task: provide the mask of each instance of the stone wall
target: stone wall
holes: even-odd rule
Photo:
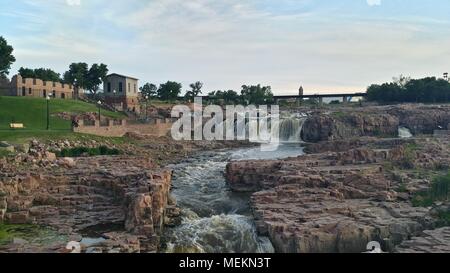
[[[12,77],[8,90],[5,91],[8,95],[15,96],[44,97],[51,96],[62,99],[72,99],[74,96],[74,87],[68,84],[64,84],[59,82],[43,81],[39,79],[23,78],[19,75],[16,75]]]
[[[98,120],[92,121],[88,121],[80,120],[78,123],[78,127],[73,128],[74,132],[80,133],[91,134],[100,136],[111,137],[121,137],[128,133],[135,133],[148,136],[152,136],[159,137],[167,135],[170,131],[173,123],[171,119],[153,119],[147,124],[135,123],[135,124],[128,122],[125,120],[105,120],[100,123]]]

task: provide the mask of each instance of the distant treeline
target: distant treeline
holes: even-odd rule
[[[450,102],[450,82],[445,79],[438,79],[435,77],[430,77],[419,79],[412,79],[401,76],[397,79],[394,78],[394,81],[389,83],[385,83],[381,85],[371,85],[367,90],[367,99],[370,101],[374,101],[382,103],[403,102],[416,102],[427,103],[446,102]]]

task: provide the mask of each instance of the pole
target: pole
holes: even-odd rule
[[[49,130],[49,126],[50,120],[49,115],[50,117],[49,110],[49,100],[50,99],[46,98],[47,110],[47,123],[46,130]]]

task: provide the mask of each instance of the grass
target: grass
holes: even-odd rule
[[[416,193],[412,200],[413,206],[418,207],[427,207],[432,206],[434,202],[439,201],[448,201],[450,196],[450,172],[446,175],[439,176],[435,176],[432,182],[431,187],[428,191],[424,191]]]
[[[35,225],[25,224],[27,225],[20,225],[0,224],[0,245],[4,245],[9,243],[15,238],[20,238],[32,242],[40,243],[45,244],[52,244],[52,242],[66,242],[67,240],[66,236],[59,235],[56,231],[43,227]]]
[[[11,122],[23,123],[27,130],[46,130],[46,120],[47,114],[46,101],[44,98],[24,97],[18,97],[0,96],[0,130],[11,130],[9,126]],[[73,100],[53,99],[49,102],[50,108],[50,128],[53,130],[71,130],[71,122],[57,117],[54,114],[65,112],[72,113],[98,112],[98,107],[95,105],[80,101]],[[102,108],[102,114],[108,117],[115,118],[124,118],[123,114],[104,110]],[[23,130],[17,129],[12,132],[19,132]]]
[[[46,131],[46,100],[42,98],[0,96],[0,141],[7,141],[11,143],[19,144],[28,142],[32,139],[38,139],[43,141],[54,140],[107,140],[113,143],[124,143],[123,138],[108,138],[82,134],[73,133],[71,130],[71,121],[58,118],[55,114],[64,112],[76,114],[90,112],[98,112],[98,106],[80,101],[72,100],[52,99],[50,102],[50,130]],[[102,108],[102,115],[112,118],[124,118],[124,114],[103,110]],[[26,129],[10,129],[9,126],[12,121],[19,123],[23,123]]]

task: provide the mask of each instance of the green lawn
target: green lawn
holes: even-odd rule
[[[23,123],[27,130],[46,130],[46,117],[47,115],[46,100],[42,98],[22,97],[14,97],[0,96],[0,130],[10,130],[9,126],[11,122]],[[94,105],[80,101],[56,99],[51,99],[49,103],[51,116],[50,121],[50,128],[53,130],[71,130],[71,122],[69,121],[58,118],[53,114],[64,112],[74,113],[93,112],[98,112],[98,108]],[[116,113],[108,111],[102,109],[102,114],[112,118],[123,118],[124,116],[120,113]]]
[[[80,101],[71,100],[53,99],[49,101],[50,111],[51,115],[50,122],[50,130],[46,131],[46,119],[47,115],[46,100],[42,98],[0,96],[0,141],[7,141],[11,143],[23,143],[35,138],[42,140],[48,140],[67,139],[71,140],[88,139],[106,139],[104,138],[80,134],[76,134],[71,131],[71,122],[57,117],[54,115],[63,112],[73,113],[98,112],[98,109],[96,105],[91,104]],[[102,115],[112,118],[124,118],[125,116],[121,113],[116,113],[102,109]],[[9,126],[12,121],[19,123],[23,123],[26,129],[16,129],[12,130]],[[123,138],[107,138],[113,142],[121,142]]]

